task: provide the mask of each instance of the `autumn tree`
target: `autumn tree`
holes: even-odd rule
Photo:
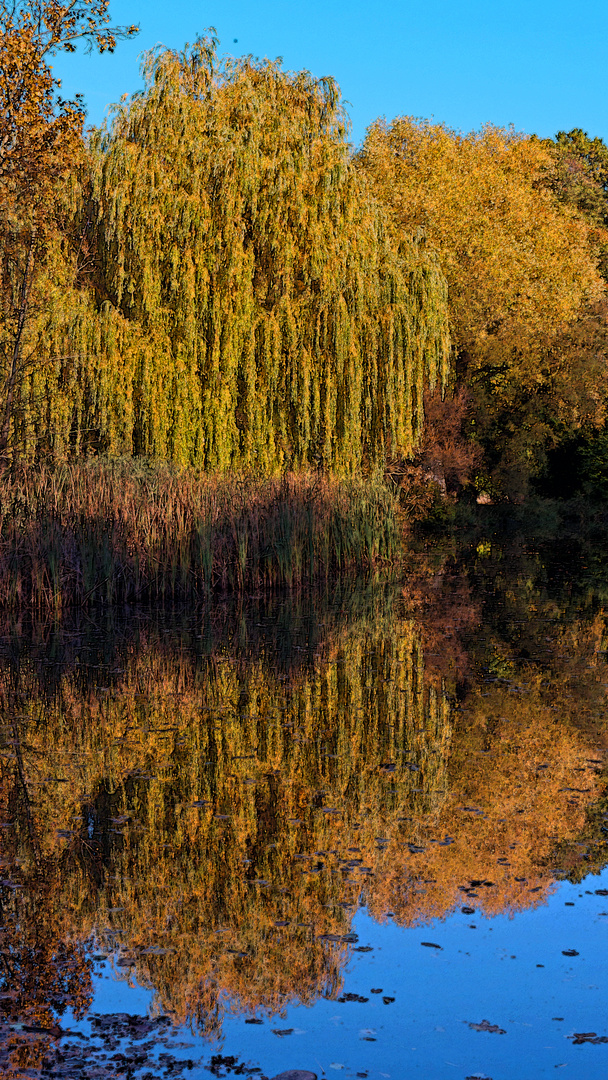
[[[383,460],[387,453],[412,450],[420,434],[424,385],[444,382],[449,352],[444,281],[434,259],[409,240],[397,247],[389,238],[385,213],[350,160],[347,121],[335,82],[248,57],[220,60],[215,39],[208,37],[179,53],[168,51],[151,53],[144,62],[145,92],[117,106],[110,128],[94,142],[94,184],[102,261],[99,290],[126,319],[141,326],[151,343],[135,374],[137,411],[133,439],[135,451],[199,463],[211,470],[242,468],[265,472],[318,465],[346,473]]]
[[[464,135],[428,122],[401,116],[389,124],[381,120],[372,125],[357,161],[390,211],[393,233],[398,237],[419,233],[437,252],[448,283],[450,319],[459,378],[472,389],[477,405],[477,423],[494,475],[505,490],[518,496],[525,491],[527,477],[540,467],[543,452],[559,415],[576,427],[581,414],[589,415],[597,405],[599,422],[604,407],[596,390],[607,371],[594,352],[586,377],[567,350],[566,332],[602,298],[605,287],[597,267],[603,234],[597,222],[589,222],[577,207],[559,198],[549,179],[555,175],[555,157],[539,140],[491,127]]]
[[[11,429],[18,387],[31,367],[45,362],[36,332],[29,332],[49,284],[44,282],[44,268],[51,248],[58,243],[58,227],[65,195],[60,186],[73,169],[81,151],[84,110],[82,99],[63,101],[59,95],[60,83],[51,70],[51,57],[60,50],[73,52],[80,41],[101,52],[113,51],[118,38],[130,36],[138,31],[136,26],[111,27],[108,11],[109,0],[87,0],[58,3],[53,0],[0,0],[0,240],[2,248],[0,275],[0,455],[6,460],[13,450]]]

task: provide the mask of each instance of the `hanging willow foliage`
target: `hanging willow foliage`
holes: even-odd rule
[[[57,220],[48,231],[37,255],[36,271],[31,284],[22,339],[22,357],[10,412],[9,450],[12,456],[28,461],[77,455],[91,449],[112,455],[132,452],[134,375],[139,351],[149,346],[136,324],[129,323],[108,302],[97,305],[93,291],[79,283],[78,260],[71,248],[73,220],[78,214],[80,192],[75,184],[75,190],[58,193]],[[15,321],[10,317],[9,302],[0,306],[0,404],[4,409]],[[16,272],[16,286],[5,271],[2,280],[2,300],[21,285]],[[18,255],[21,238],[16,229],[10,241]]]
[[[214,471],[237,467],[267,471],[316,463],[347,472],[390,453],[411,451],[420,429],[422,383],[445,379],[448,352],[444,281],[434,265],[411,245],[397,252],[388,237],[382,214],[351,165],[345,118],[333,80],[283,72],[277,63],[241,58],[218,62],[215,39],[202,39],[182,54],[167,51],[148,54],[144,64],[146,91],[117,106],[110,131],[94,140],[94,187],[103,257],[103,290],[127,320],[134,320],[159,347],[141,353],[134,381],[134,451],[203,464]]]
[[[151,52],[144,61],[145,90],[116,106],[110,128],[96,133],[88,149],[88,178],[72,180],[73,234],[95,222],[94,284],[77,270],[79,244],[60,243],[48,256],[47,306],[30,334],[49,361],[34,366],[21,388],[21,405],[14,418],[19,440],[29,455],[93,452],[146,454],[219,471],[242,469],[264,474],[316,464],[344,474],[382,463],[388,455],[410,453],[421,431],[423,385],[446,381],[448,350],[445,281],[433,260],[413,242],[396,247],[367,183],[351,162],[346,120],[334,81],[283,71],[277,63],[246,58],[218,61],[215,39],[202,39],[183,53]]]

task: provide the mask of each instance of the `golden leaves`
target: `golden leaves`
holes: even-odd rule
[[[537,140],[489,126],[465,136],[429,122],[400,117],[389,124],[378,120],[370,129],[359,161],[391,211],[392,226],[397,235],[421,229],[435,248],[448,281],[451,323],[457,344],[476,366],[504,361],[517,369],[519,379],[534,381],[536,360],[556,330],[574,319],[584,306],[599,299],[605,289],[596,267],[589,227],[578,213],[559,204],[543,182],[550,163],[549,151]]]

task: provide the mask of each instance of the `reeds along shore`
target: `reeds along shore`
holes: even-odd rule
[[[74,606],[152,601],[168,605],[202,598],[212,590],[248,592],[314,583],[340,571],[361,572],[397,559],[402,550],[403,523],[400,519],[397,498],[380,479],[336,479],[310,473],[266,479],[213,476],[130,459],[25,469],[0,478],[0,604],[4,609],[59,610]]]

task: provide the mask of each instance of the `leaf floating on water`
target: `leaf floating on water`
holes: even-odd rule
[[[484,1019],[478,1024],[473,1022],[469,1022],[468,1025],[472,1030],[483,1032],[501,1034],[505,1034],[506,1030],[501,1028],[495,1024],[491,1024],[488,1020]]]

